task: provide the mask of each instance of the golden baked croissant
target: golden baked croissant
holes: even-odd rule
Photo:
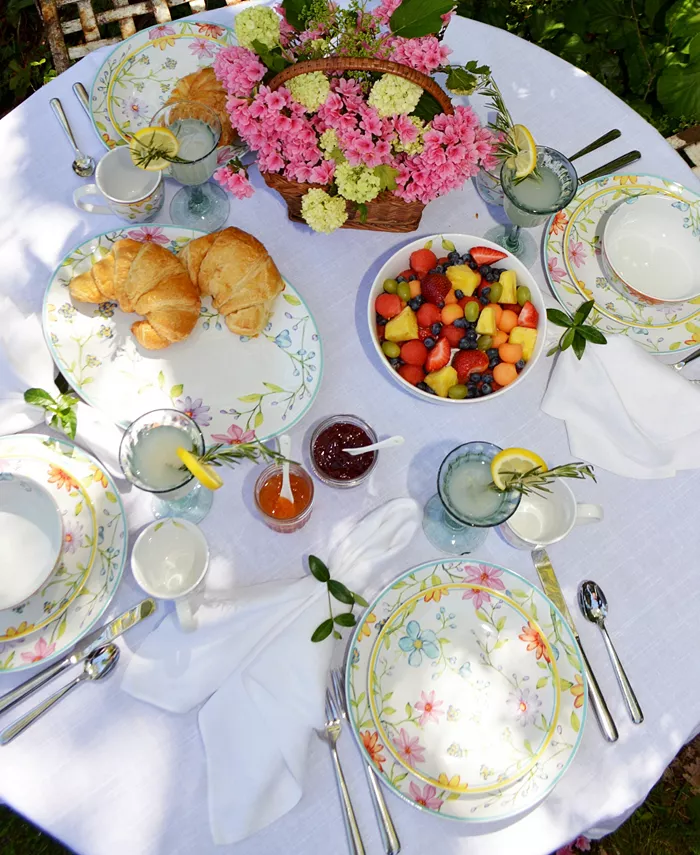
[[[211,108],[218,115],[221,125],[221,136],[219,146],[231,145],[238,136],[232,127],[226,107],[227,94],[216,77],[213,68],[206,67],[181,78],[175,86],[165,104],[171,104],[182,101],[191,101],[203,103]]]
[[[266,326],[274,300],[284,289],[284,283],[274,262],[261,242],[251,235],[235,227],[229,227],[221,231],[209,234],[191,241],[180,251],[179,256],[186,266],[191,278],[203,295],[211,296],[214,308],[222,314],[229,329],[235,334],[251,336],[259,334]]]
[[[180,260],[165,248],[156,244],[124,239],[114,243],[111,251],[86,272],[74,277],[69,284],[70,295],[77,301],[92,303],[115,301],[123,311],[143,315],[144,319],[132,324],[131,331],[139,343],[146,349],[161,349],[185,338],[192,332],[199,316],[201,303],[198,291]]]

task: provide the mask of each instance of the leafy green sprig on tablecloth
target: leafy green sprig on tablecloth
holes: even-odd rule
[[[322,621],[312,634],[311,641],[316,642],[322,641],[332,634],[334,638],[339,639],[343,636],[335,627],[352,627],[356,625],[356,617],[353,613],[355,604],[364,608],[368,607],[367,601],[358,594],[351,591],[340,582],[331,578],[329,569],[317,556],[310,555],[308,561],[310,572],[320,582],[326,585],[330,617]],[[341,603],[350,606],[349,611],[334,615],[332,597]]]
[[[548,351],[547,357],[571,347],[579,360],[582,358],[587,342],[604,345],[607,341],[605,335],[598,329],[592,325],[584,323],[588,317],[594,305],[594,299],[580,304],[573,317],[571,317],[559,309],[547,309],[547,318],[554,325],[564,327],[566,331],[562,335],[557,345]]]
[[[26,403],[39,407],[52,417],[47,421],[50,426],[62,431],[71,439],[75,439],[77,428],[77,406],[79,399],[75,394],[67,392],[62,394],[55,398],[41,388],[31,387],[24,392],[24,399]]]

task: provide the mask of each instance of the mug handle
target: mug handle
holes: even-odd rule
[[[96,205],[90,202],[81,201],[84,196],[101,196],[96,184],[88,184],[75,189],[73,193],[73,200],[76,207],[89,213],[104,214],[111,214],[113,213],[109,207],[102,205]]]
[[[602,506],[597,504],[585,503],[577,503],[576,510],[576,516],[575,525],[584,525],[602,521],[604,514]]]
[[[191,632],[195,630],[197,626],[193,613],[192,606],[190,598],[186,596],[175,600],[176,613],[181,629],[185,632]]]

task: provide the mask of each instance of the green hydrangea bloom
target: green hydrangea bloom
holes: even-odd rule
[[[329,128],[323,132],[319,138],[319,147],[326,155],[328,160],[332,151],[339,146],[337,135],[335,129]]]
[[[326,191],[319,189],[310,189],[305,195],[302,200],[301,210],[302,216],[309,226],[315,231],[323,233],[330,233],[341,227],[347,219],[346,201],[340,197],[331,197]]]
[[[330,92],[330,83],[323,72],[312,72],[303,74],[289,80],[286,85],[294,101],[303,106],[307,112],[314,112],[324,103]]]
[[[393,151],[397,153],[406,153],[410,155],[418,154],[423,151],[424,146],[423,137],[425,133],[429,130],[430,126],[425,124],[421,119],[416,116],[408,116],[409,120],[418,128],[418,136],[412,143],[402,144],[397,137],[392,144]]]
[[[368,100],[369,104],[377,109],[380,116],[384,117],[410,113],[414,110],[419,101],[423,91],[421,87],[409,81],[391,74],[384,74],[372,87]]]
[[[263,6],[257,6],[245,10],[235,17],[235,32],[240,45],[253,50],[253,42],[258,41],[269,49],[277,47],[280,43],[280,19],[273,9]]]
[[[379,177],[375,174],[374,170],[362,165],[352,166],[346,162],[339,164],[336,168],[334,178],[339,192],[344,198],[359,204],[368,202],[375,198],[380,193],[381,183]]]

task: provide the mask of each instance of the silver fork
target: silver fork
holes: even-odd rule
[[[325,710],[326,715],[325,732],[325,740],[329,746],[332,758],[343,810],[343,815],[348,844],[351,855],[365,855],[365,851],[347,787],[336,748],[336,744],[341,732],[341,722],[338,707],[331,692],[327,688]],[[319,735],[323,740],[323,736],[319,731]]]
[[[385,853],[389,855],[398,855],[401,845],[382,792],[374,771],[370,763],[365,761],[365,771]],[[331,675],[333,690],[336,701],[340,709],[342,717],[347,720],[348,714],[347,700],[341,671],[333,668]]]

